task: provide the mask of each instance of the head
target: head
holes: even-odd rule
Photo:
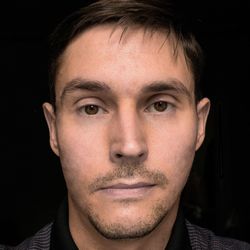
[[[199,95],[199,82],[202,65],[202,53],[200,47],[194,37],[180,21],[167,1],[137,0],[119,0],[115,1],[101,0],[75,13],[58,26],[53,36],[51,71],[51,102],[43,105],[45,116],[49,127],[51,148],[60,158],[68,191],[70,223],[74,226],[103,236],[110,239],[130,239],[147,235],[176,214],[181,193],[187,180],[196,151],[204,141],[206,120],[209,110],[209,100]]]

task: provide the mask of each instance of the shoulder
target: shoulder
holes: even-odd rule
[[[50,223],[37,232],[35,235],[29,238],[24,241],[19,245],[15,247],[5,246],[0,245],[0,250],[49,250],[50,246],[50,237],[51,233],[52,223]]]
[[[194,250],[198,249],[201,250],[232,250],[250,250],[250,244],[234,239],[222,237],[216,235],[211,231],[207,229],[198,226],[190,223],[191,222],[186,221],[186,223],[189,235],[191,245]]]

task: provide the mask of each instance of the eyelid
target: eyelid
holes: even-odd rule
[[[176,100],[177,99],[173,96],[164,94],[156,94],[152,96],[148,98],[147,97],[146,103],[148,103],[150,104],[146,106],[148,106],[152,104],[160,101],[169,103],[170,104],[174,105],[174,104]]]
[[[86,102],[87,104],[90,103],[94,105],[100,105],[104,104],[105,106],[105,102],[100,98],[96,96],[86,96],[88,97],[82,96],[84,97],[81,97],[76,100],[75,100],[73,104],[75,105],[75,104],[79,105],[79,103]],[[97,103],[99,104],[96,104]]]
[[[146,103],[153,103],[159,101],[165,101],[170,103],[174,103],[176,101],[177,97],[168,93],[156,93],[156,94],[149,96],[146,98]]]

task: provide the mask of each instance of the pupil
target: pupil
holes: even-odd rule
[[[155,105],[154,105],[156,110],[161,112],[165,110],[166,110],[167,107],[167,103],[165,102],[160,101],[160,102],[155,103]]]
[[[94,105],[89,105],[85,107],[85,110],[87,114],[96,114],[98,111],[98,107]]]

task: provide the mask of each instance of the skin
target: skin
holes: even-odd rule
[[[201,146],[205,135],[205,127],[210,105],[209,99],[205,98],[196,103],[194,96],[194,79],[185,60],[182,49],[178,48],[177,56],[174,55],[173,37],[166,38],[165,34],[157,31],[152,35],[139,28],[128,30],[121,39],[122,28],[113,29],[110,25],[93,27],[84,32],[69,45],[63,55],[56,82],[56,113],[48,102],[43,105],[45,116],[49,127],[51,148],[60,158],[68,192],[69,214],[69,225],[72,236],[79,249],[164,249],[168,242],[178,209],[180,196],[188,177],[196,150]]]

